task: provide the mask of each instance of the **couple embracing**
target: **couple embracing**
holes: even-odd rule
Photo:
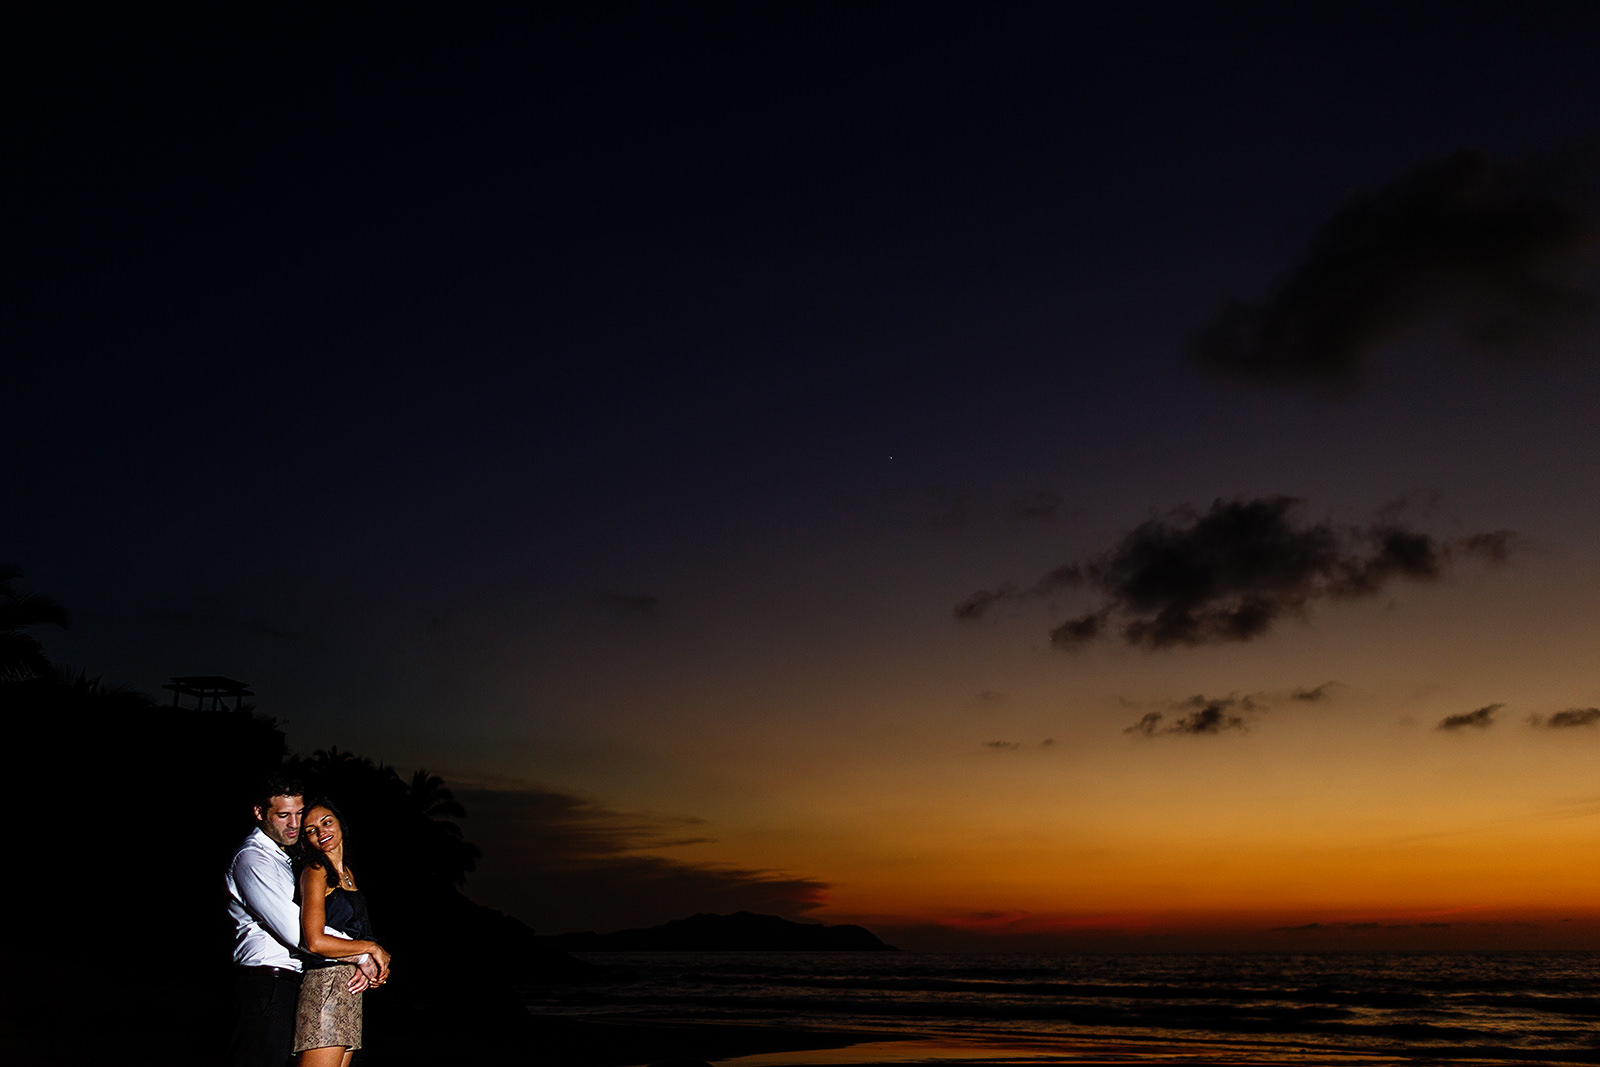
[[[391,956],[373,939],[366,901],[345,858],[344,821],[327,800],[306,801],[302,787],[290,780],[268,781],[253,808],[256,825],[235,854],[227,872],[228,912],[234,928],[232,1014],[228,1054],[229,1067],[283,1067],[293,1052],[298,1067],[349,1067],[354,1050],[361,1046],[361,994],[388,981]]]

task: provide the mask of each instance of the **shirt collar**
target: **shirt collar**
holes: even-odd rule
[[[279,855],[285,859],[289,859],[287,850],[267,835],[259,826],[255,826],[248,839],[254,847],[266,849]]]

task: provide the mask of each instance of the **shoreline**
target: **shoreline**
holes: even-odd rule
[[[761,1026],[732,1023],[576,1019],[558,1016],[528,1016],[513,1025],[479,1016],[456,1029],[414,1021],[376,1041],[375,1047],[358,1054],[356,1064],[365,1062],[372,1067],[418,1067],[422,1065],[538,1063],[542,1067],[648,1067],[655,1064],[727,1063],[746,1058],[812,1056],[822,1059],[852,1047],[883,1042],[884,1033]]]
[[[1395,1065],[1600,1064],[1600,1047],[1545,1049],[1409,1042],[1397,1033],[1383,1049],[1326,1048],[1294,1039],[1185,1040],[1181,1035],[1098,1034],[1088,1029],[1070,1032],[986,1032],[930,1017],[922,1030],[805,1026],[801,1014],[785,1025],[639,1015],[618,1017],[530,1013],[512,987],[462,973],[417,981],[372,997],[367,1006],[367,1047],[356,1054],[355,1067],[838,1067],[1304,1067],[1372,1067]],[[19,1062],[71,1065],[110,1062],[133,1066],[214,1064],[224,1037],[226,972],[208,969],[198,975],[152,972],[113,996],[61,996],[61,990],[78,991],[84,975],[75,961],[0,952],[0,962],[9,962],[0,1003],[0,1048]],[[171,1028],[175,1004],[189,1028],[177,1041]],[[99,1025],[81,1026],[86,1009]]]
[[[398,1040],[357,1056],[373,1067],[447,1067],[451,1064],[521,1065],[535,1063],[543,1067],[816,1067],[1042,1067],[1114,1067],[1170,1065],[1188,1067],[1370,1067],[1381,1064],[1475,1063],[1472,1056],[1348,1052],[1300,1047],[1124,1040],[1089,1034],[1078,1037],[957,1035],[708,1022],[663,1022],[632,1019],[604,1020],[548,1016],[527,1018],[526,1025],[492,1035],[480,1032],[440,1043],[441,1030],[426,1025]]]
[[[1085,1035],[1080,1038],[1022,1038],[880,1035],[878,1040],[844,1047],[757,1054],[725,1061],[718,1067],[908,1067],[912,1065],[939,1067],[1127,1067],[1131,1065],[1183,1065],[1187,1067],[1318,1067],[1366,1067],[1397,1062],[1394,1056],[1262,1047],[1247,1049],[1207,1043],[1164,1044],[1134,1039],[1120,1040]],[[1402,1062],[1421,1063],[1409,1057]]]

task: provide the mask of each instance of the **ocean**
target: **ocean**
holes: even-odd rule
[[[592,953],[581,957],[615,970],[617,980],[564,987],[527,987],[524,1000],[534,1013],[648,1023],[697,1021],[882,1032],[886,1041],[922,1035],[1031,1044],[1098,1042],[1171,1046],[1241,1059],[1280,1062],[1344,1056],[1412,1061],[1600,1063],[1600,953],[1475,954],[1157,955],[938,954],[886,953]]]

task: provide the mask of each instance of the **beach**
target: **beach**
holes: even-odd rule
[[[520,992],[534,1025],[563,1038],[550,1043],[575,1067],[631,1067],[668,1058],[648,1056],[653,1043],[683,1058],[738,1067],[845,1067],[849,1065],[1059,1063],[1303,1064],[1600,1062],[1600,955],[1592,953],[1072,954],[788,953],[588,953],[616,978],[579,986],[524,987]],[[626,1059],[593,1059],[605,1047]]]
[[[944,1034],[913,1037],[889,1032],[815,1030],[793,1027],[698,1023],[589,1022],[560,1019],[528,1019],[526,1026],[505,1030],[487,1041],[482,1033],[468,1046],[452,1043],[443,1032],[429,1028],[399,1042],[383,1041],[359,1059],[375,1067],[408,1067],[425,1064],[538,1064],[547,1067],[651,1067],[657,1065],[713,1064],[717,1067],[908,1067],[921,1064],[948,1067],[1001,1067],[1007,1065],[1185,1064],[1194,1067],[1226,1067],[1233,1064],[1348,1065],[1394,1062],[1389,1058],[1304,1052],[1291,1055],[1194,1045],[1174,1046],[1140,1042],[1110,1042],[1085,1039],[999,1040],[975,1035],[965,1039]]]
[[[1001,1065],[1305,1065],[1600,1063],[1600,959],[1589,953],[1512,956],[1302,957],[1030,957],[701,953],[630,955],[613,982],[512,988],[499,981],[476,982],[470,969],[413,978],[368,997],[366,1043],[354,1062],[369,1067],[651,1067],[657,1065],[735,1067],[997,1067]],[[119,974],[82,960],[30,958],[1,955],[0,1046],[8,1063],[214,1066],[220,1058],[228,972],[218,967]]]
[[[944,1034],[913,1037],[888,1032],[836,1031],[730,1024],[599,1023],[564,1020],[531,1020],[522,1035],[466,1049],[419,1042],[363,1057],[372,1067],[462,1063],[537,1064],[549,1067],[633,1067],[711,1065],[718,1067],[983,1067],[1066,1065],[1081,1067],[1172,1064],[1192,1067],[1345,1065],[1402,1062],[1391,1056],[1358,1055],[1308,1050],[1249,1050],[1196,1044],[1177,1045],[1085,1039],[1001,1040],[974,1035],[965,1039]],[[1421,1054],[1402,1058],[1407,1064],[1483,1062],[1451,1058],[1440,1061]]]

